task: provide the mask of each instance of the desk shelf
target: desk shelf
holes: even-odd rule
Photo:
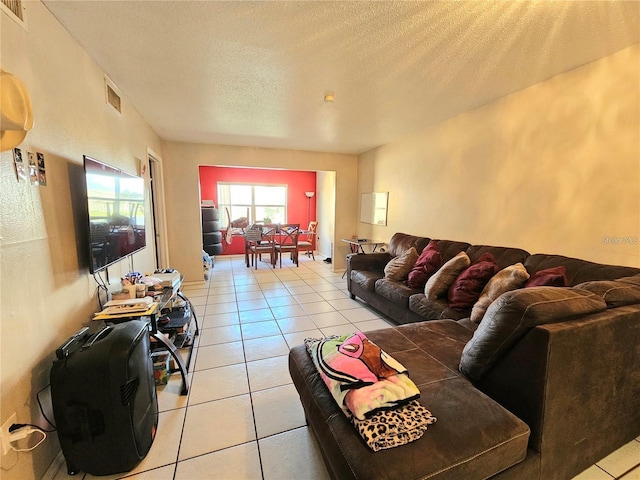
[[[199,335],[199,328],[195,311],[190,301],[180,290],[181,282],[177,286],[165,288],[162,295],[153,302],[147,311],[133,314],[113,315],[97,314],[93,319],[104,321],[108,323],[118,323],[134,319],[148,319],[151,338],[155,340],[157,345],[154,349],[163,349],[168,351],[174,360],[177,368],[171,371],[179,371],[182,377],[182,383],[181,394],[185,396],[188,392],[187,375],[193,353],[194,337]],[[170,308],[177,297],[184,302],[186,320],[183,324],[188,334],[194,326],[191,343],[184,345],[184,338],[181,345],[176,335],[176,344],[171,339],[166,337],[164,332],[158,322],[159,317],[165,309]],[[186,363],[178,350],[182,347],[188,349],[188,353]]]

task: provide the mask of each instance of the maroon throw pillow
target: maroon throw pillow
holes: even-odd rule
[[[494,258],[490,253],[485,253],[474,263],[465,269],[456,279],[449,289],[448,293],[449,307],[455,310],[465,310],[471,308],[479,298],[485,286],[488,282],[499,270]]]
[[[437,240],[431,240],[428,245],[424,248],[410,273],[409,272],[407,284],[410,288],[423,289],[427,281],[442,265],[442,257],[438,249],[438,245]]]
[[[541,270],[532,275],[525,285],[525,287],[544,286],[552,286],[561,287],[570,286],[566,274],[566,268],[563,266],[558,266]]]

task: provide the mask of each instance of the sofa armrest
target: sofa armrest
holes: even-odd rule
[[[347,256],[346,264],[348,273],[352,270],[365,270],[369,271],[374,270],[383,270],[387,263],[392,259],[388,252],[379,252],[381,253],[359,254],[351,254]]]
[[[351,270],[372,271],[383,271],[385,266],[391,260],[391,255],[387,252],[378,252],[380,253],[360,254],[349,254],[346,258],[346,271],[347,287],[350,293],[351,291]]]

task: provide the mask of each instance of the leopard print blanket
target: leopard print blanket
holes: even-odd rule
[[[403,406],[392,410],[377,411],[369,418],[360,420],[353,416],[349,416],[351,421],[367,445],[375,452],[406,444],[420,438],[426,431],[428,425],[435,423],[437,419],[432,415],[430,411],[415,400]]]

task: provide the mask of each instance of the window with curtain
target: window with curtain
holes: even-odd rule
[[[235,220],[244,217],[248,218],[250,223],[287,223],[287,185],[264,185],[238,184],[218,182],[217,188],[218,192],[218,203],[220,209],[229,208],[231,219]]]

